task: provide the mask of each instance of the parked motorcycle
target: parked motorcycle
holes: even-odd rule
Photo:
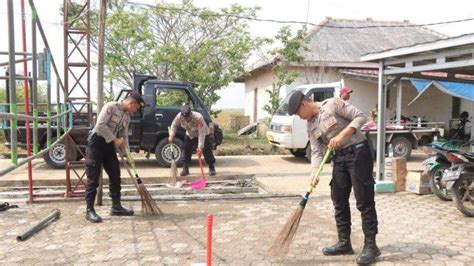
[[[444,186],[441,181],[442,176],[445,169],[447,169],[451,166],[451,162],[446,157],[448,152],[454,150],[464,150],[469,148],[469,143],[464,141],[456,140],[437,140],[423,147],[425,153],[429,155],[430,157],[422,162],[425,168],[425,172],[430,178],[430,187],[432,192],[442,200],[450,201],[452,200],[451,191]]]
[[[455,204],[459,211],[461,211],[465,216],[474,217],[474,153],[459,151],[449,151],[446,155],[447,160],[451,162],[452,166],[444,171],[441,181],[446,188],[452,190],[452,197]]]
[[[466,128],[471,128],[467,124],[471,122],[468,118],[469,118],[469,113],[465,111],[460,114],[459,121],[459,123],[453,128],[449,130],[448,135],[449,138],[455,140],[468,140],[470,136],[470,134],[466,134]]]

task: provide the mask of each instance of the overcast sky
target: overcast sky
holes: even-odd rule
[[[194,5],[216,9],[228,6],[232,3],[238,3],[243,6],[257,6],[261,7],[258,17],[264,19],[304,21],[317,24],[326,17],[357,19],[373,18],[375,20],[409,20],[413,23],[422,24],[463,19],[474,18],[474,0],[454,0],[441,2],[424,0],[404,0],[392,1],[370,0],[334,0],[328,1],[306,0],[279,1],[273,0],[195,0]],[[61,23],[62,19],[58,11],[63,0],[35,0],[39,16],[42,22],[59,68],[62,70],[63,44],[62,27]],[[235,84],[219,93],[223,98],[213,107],[217,109],[226,108],[243,108],[244,96],[243,85]],[[429,28],[450,36],[455,36],[474,32],[474,21],[434,26]],[[264,22],[251,22],[252,35],[263,37],[272,37],[283,24]],[[2,0],[0,6],[0,51],[8,51],[7,10],[6,0]],[[20,0],[15,0],[15,13],[16,49],[21,52],[21,29]],[[30,19],[30,10],[26,0],[27,9],[27,35],[31,36]],[[168,0],[155,1],[151,0],[129,0],[135,2],[152,4],[156,2],[181,2]],[[93,74],[90,81],[95,95],[96,82]],[[100,0],[91,0],[92,6],[97,7]],[[8,58],[0,55],[0,62],[6,62]],[[0,67],[0,75],[4,75],[4,68]],[[18,64],[16,69],[22,69],[22,65]],[[293,27],[298,28],[299,24]],[[27,44],[30,49],[31,44]]]

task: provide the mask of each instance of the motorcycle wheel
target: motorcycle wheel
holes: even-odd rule
[[[449,190],[444,186],[441,184],[441,180],[443,173],[445,169],[449,168],[449,166],[443,165],[439,165],[439,166],[431,170],[429,173],[430,180],[429,183],[431,191],[439,198],[442,200],[447,201],[451,201],[452,199],[452,194],[451,190]]]
[[[457,180],[456,180],[452,188],[452,196],[458,210],[468,217],[474,217],[474,180],[471,175],[470,179],[467,175],[463,175]]]

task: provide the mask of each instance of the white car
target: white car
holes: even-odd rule
[[[310,161],[311,155],[311,149],[307,132],[307,122],[296,115],[288,116],[288,103],[291,93],[290,93],[281,101],[280,106],[271,119],[270,127],[266,135],[268,140],[271,145],[287,149],[296,157],[301,157],[306,156]],[[324,84],[312,84],[299,86],[294,89],[296,90],[300,90],[314,101],[318,101],[319,102],[332,97],[339,97],[339,90],[343,85],[343,81],[339,82]]]

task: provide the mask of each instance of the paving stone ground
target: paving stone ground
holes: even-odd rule
[[[312,197],[303,216],[298,233],[287,257],[279,259],[269,256],[266,251],[298,202],[297,198],[288,198],[249,200],[169,202],[158,204],[166,214],[162,219],[139,215],[132,217],[112,217],[108,215],[109,201],[97,209],[104,219],[102,224],[91,224],[84,219],[84,202],[53,203],[29,205],[21,204],[19,208],[0,213],[0,264],[29,264],[43,265],[47,264],[146,265],[188,265],[206,262],[206,214],[211,213],[215,215],[213,265],[346,265],[354,264],[357,255],[329,257],[322,255],[320,248],[335,243],[336,235],[332,204],[328,194]],[[386,265],[474,265],[474,246],[473,242],[474,220],[463,216],[457,211],[452,202],[442,202],[432,195],[419,196],[407,193],[377,194],[376,199],[379,222],[378,244],[383,252],[377,264]],[[16,236],[36,221],[48,214],[54,208],[59,208],[62,213],[61,218],[25,242],[16,242]],[[353,247],[357,253],[361,251],[363,240],[361,229],[360,215],[355,206],[355,201],[351,197]],[[138,202],[125,202],[124,206],[132,206],[138,213],[141,207]]]

